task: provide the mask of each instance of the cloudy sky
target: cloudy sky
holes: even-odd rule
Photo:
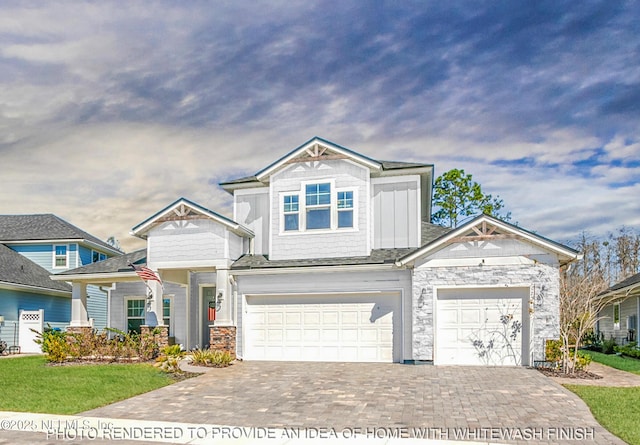
[[[293,1],[258,2],[1,2],[0,16],[0,213],[54,213],[103,239],[114,234],[127,251],[143,244],[128,234],[132,227],[181,196],[231,216],[231,197],[217,186],[218,182],[254,173],[315,135],[320,136],[376,159],[434,163],[437,175],[452,168],[462,168],[494,196],[499,194],[519,225],[565,243],[584,230],[596,235],[625,226],[640,228],[640,38],[640,8],[636,2],[565,2]]]

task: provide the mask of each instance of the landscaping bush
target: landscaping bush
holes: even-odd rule
[[[591,330],[585,337],[583,341],[583,348],[591,351],[602,352],[602,348],[604,339],[604,335],[602,332],[598,332]]]
[[[622,346],[616,346],[615,351],[625,356],[636,358],[640,359],[640,350],[637,346],[637,342],[631,342],[626,345]]]
[[[615,348],[617,345],[615,340],[612,336],[610,339],[603,341],[602,346],[602,353],[607,354],[614,354],[615,352]]]
[[[57,363],[61,363],[67,360],[70,355],[71,349],[67,340],[67,334],[62,331],[53,329],[48,325],[42,333],[37,332],[37,337],[35,342],[41,346],[42,352],[46,354],[47,361]]]
[[[234,358],[228,351],[204,350],[194,350],[192,353],[192,364],[196,365],[214,367],[226,367],[230,365]]]
[[[93,331],[88,331],[80,333],[73,333],[52,329],[48,326],[43,333],[38,333],[37,343],[41,345],[43,351],[46,355],[47,361],[59,363],[81,359],[85,360],[106,361],[119,361],[123,359],[148,361],[158,356],[158,346],[155,340],[155,334],[141,336],[135,333],[128,334],[119,330],[108,328],[102,333],[97,333]],[[108,332],[115,334],[113,338],[109,339]]]
[[[174,374],[179,374],[183,372],[179,366],[179,362],[185,354],[181,349],[180,345],[172,345],[170,346],[166,346],[160,350],[160,356],[156,360],[155,366],[166,372]]]
[[[563,344],[561,340],[547,340],[545,348],[546,361],[553,363],[555,368],[562,369],[563,365],[563,355],[562,350]],[[580,371],[585,370],[592,360],[591,356],[580,351],[577,351],[578,356],[575,365],[575,371]],[[574,348],[571,348],[569,352],[569,359],[571,362],[574,358],[576,353]]]

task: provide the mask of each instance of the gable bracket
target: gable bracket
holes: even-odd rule
[[[348,157],[344,155],[340,154],[334,154],[332,155],[324,155],[296,158],[286,161],[285,164],[289,164],[309,162],[316,161],[333,160],[348,159]]]
[[[453,238],[449,241],[454,242],[458,242],[479,241],[484,241],[500,239],[516,239],[518,235],[512,234],[497,234],[493,235],[462,236]]]

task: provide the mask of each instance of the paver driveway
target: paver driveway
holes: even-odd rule
[[[450,367],[383,364],[273,362],[239,362],[228,368],[212,370],[203,375],[117,403],[83,413],[88,416],[170,421],[240,426],[272,427],[357,428],[363,429],[384,427],[423,428],[432,438],[453,439],[454,434],[468,432],[466,439],[501,442],[519,442],[485,436],[505,433],[528,433],[534,435],[529,443],[624,443],[601,427],[594,419],[586,406],[578,397],[535,370],[520,368]]]

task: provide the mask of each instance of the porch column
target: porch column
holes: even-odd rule
[[[152,291],[153,297],[147,305],[147,310],[145,314],[145,324],[152,327],[164,325],[163,320],[163,289],[159,282],[155,281],[148,281],[147,283]]]
[[[87,284],[85,283],[73,282],[72,287],[71,316],[70,327],[90,327],[87,310]]]

